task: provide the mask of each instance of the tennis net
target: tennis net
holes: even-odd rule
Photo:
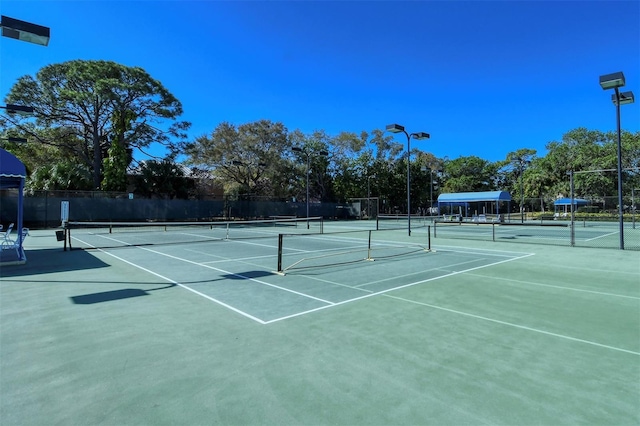
[[[369,261],[408,255],[423,252],[431,251],[430,232],[409,241],[404,241],[397,230],[364,230],[324,233],[320,235],[284,233],[278,236],[278,255],[277,272],[281,274],[294,270],[328,267],[365,261]]]
[[[397,214],[389,215],[379,214],[376,219],[376,229],[380,230],[385,229],[396,229],[407,228],[410,220],[411,228],[417,228],[426,227],[430,225],[433,219],[432,217],[426,216],[413,215],[409,218],[407,214]]]
[[[309,218],[283,218],[264,220],[242,221],[182,222],[68,222],[65,230],[70,236],[69,241],[73,240],[75,245],[84,248],[111,248],[137,246],[178,244],[203,243],[226,240],[264,238],[277,238],[285,229],[288,234],[303,233],[315,234],[323,232],[323,222],[321,217]]]
[[[537,222],[521,223],[470,222],[468,221],[434,221],[434,238],[456,238],[482,240],[488,241],[539,242],[561,244],[570,242],[570,238],[571,228],[570,223],[557,223],[541,224]]]

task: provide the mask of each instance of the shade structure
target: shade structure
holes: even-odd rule
[[[17,225],[15,238],[18,244],[18,250],[2,250],[0,257],[0,264],[4,265],[9,264],[26,262],[26,257],[22,247],[23,241],[22,231],[23,225],[23,198],[24,186],[26,175],[26,169],[23,163],[12,154],[3,149],[0,149],[0,190],[18,189],[18,201],[15,222]],[[14,222],[10,218],[7,220]]]
[[[588,205],[589,201],[584,199],[574,198],[572,203],[571,198],[561,198],[554,201],[554,205],[557,206],[568,206],[572,204],[576,206],[581,206]]]
[[[588,200],[578,198],[574,198],[572,203],[572,198],[559,198],[554,201],[554,211],[558,214],[558,210],[563,211],[566,213],[577,210],[578,207],[583,206],[590,204]]]
[[[471,192],[449,193],[443,193],[438,198],[438,202],[469,202],[492,201],[511,201],[510,193],[505,191],[482,191],[480,192]]]
[[[495,213],[500,215],[500,203],[505,202],[510,203],[511,199],[510,193],[505,191],[481,191],[477,192],[443,193],[438,196],[438,208],[439,212],[443,212],[442,207],[447,206],[451,208],[456,207],[464,216],[468,216],[475,211],[469,212],[472,203],[489,203],[493,206],[495,206]],[[478,213],[484,213],[481,209]]]

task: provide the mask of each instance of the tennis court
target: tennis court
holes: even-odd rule
[[[513,223],[502,224],[496,223],[478,223],[466,222],[462,223],[450,222],[434,222],[434,231],[436,236],[448,238],[479,239],[490,241],[503,241],[510,240],[514,242],[520,242],[568,246],[573,245],[584,247],[615,247],[619,244],[620,236],[620,229],[617,223],[610,222],[606,223],[600,222],[576,221],[572,229],[570,222],[551,222],[544,224],[534,221],[530,221],[523,224]],[[626,249],[640,250],[640,227],[630,223],[625,223],[624,232]]]
[[[369,221],[317,222],[238,228],[203,226],[168,230],[71,230],[73,250],[64,251],[51,231],[34,231],[26,244],[28,264],[3,268],[0,289],[1,344],[0,417],[2,424],[529,424],[640,424],[640,253],[444,238],[429,240],[427,229],[417,222],[410,238],[405,229],[377,229]]]

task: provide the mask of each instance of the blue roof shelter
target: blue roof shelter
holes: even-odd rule
[[[559,207],[564,207],[564,211],[566,214],[568,206],[571,212],[571,204],[572,206],[571,198],[561,198],[554,201],[554,210],[557,211]],[[574,210],[581,206],[585,206],[589,204],[589,201],[585,199],[575,198],[574,197],[573,202]]]
[[[8,223],[15,222],[17,224],[16,231],[16,239],[18,246],[18,250],[2,250],[0,254],[0,265],[15,264],[26,263],[26,257],[23,247],[23,236],[21,231],[23,227],[23,193],[26,175],[26,169],[23,163],[12,154],[3,149],[0,149],[0,190],[13,189],[18,189],[18,204],[15,219],[9,219]],[[3,222],[8,218],[2,218]]]
[[[453,214],[453,207],[458,207],[460,212],[466,217],[470,216],[469,209],[472,203],[480,204],[484,203],[483,209],[478,212],[478,207],[472,214],[480,213],[481,214],[491,213],[500,214],[500,203],[505,203],[510,204],[511,200],[510,194],[505,191],[483,191],[481,192],[471,192],[449,193],[440,194],[438,198],[438,205],[439,211],[442,211],[441,206],[448,207]],[[487,212],[487,204],[492,211]],[[464,207],[464,214],[461,212]],[[495,210],[492,209],[495,205]],[[506,211],[509,211],[508,206]]]

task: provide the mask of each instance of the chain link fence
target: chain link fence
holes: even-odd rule
[[[435,221],[432,232],[435,238],[457,238],[477,240],[518,242],[582,247],[619,248],[623,244],[625,249],[640,250],[640,218],[634,204],[636,200],[626,205],[622,225],[617,211],[617,197],[601,197],[575,209],[572,215],[570,206],[556,206],[538,199],[525,199],[524,208],[521,213],[518,201],[511,202],[511,211],[500,216],[484,215],[469,217],[440,217]],[[62,201],[69,201],[70,221],[185,221],[244,220],[280,217],[306,217],[306,202],[292,202],[253,197],[188,200],[178,199],[143,199],[124,193],[65,191],[40,191],[24,196],[24,226],[32,228],[56,228],[61,225],[60,212]],[[353,199],[346,203],[325,203],[313,202],[309,204],[309,216],[321,216],[327,219],[363,219],[369,217],[368,212],[378,212],[378,199]],[[17,190],[2,190],[0,194],[0,223],[6,226],[16,220]]]
[[[245,220],[278,217],[306,217],[306,202],[273,201],[259,197],[242,197],[242,199],[227,197],[215,199],[186,200],[182,199],[146,199],[133,196],[127,193],[90,192],[78,191],[40,191],[30,194],[26,194],[23,200],[23,212],[24,226],[32,228],[53,228],[61,226],[61,201],[69,201],[69,220],[74,221],[184,221]],[[328,219],[353,219],[361,217],[360,206],[353,203],[330,203],[310,202],[309,207],[309,216],[322,216]],[[16,220],[18,195],[16,190],[3,190],[0,194],[0,221],[5,225]]]
[[[433,233],[435,238],[450,238],[495,241],[504,241],[565,246],[604,248],[622,248],[632,250],[640,250],[640,226],[635,197],[625,197],[623,220],[620,220],[617,197],[605,197],[581,199],[580,205],[575,205],[572,212],[571,202],[555,205],[553,201],[546,201],[539,199],[525,199],[522,211],[517,200],[511,201],[511,210],[505,213],[501,219],[488,215],[469,217],[442,218],[434,223]]]

